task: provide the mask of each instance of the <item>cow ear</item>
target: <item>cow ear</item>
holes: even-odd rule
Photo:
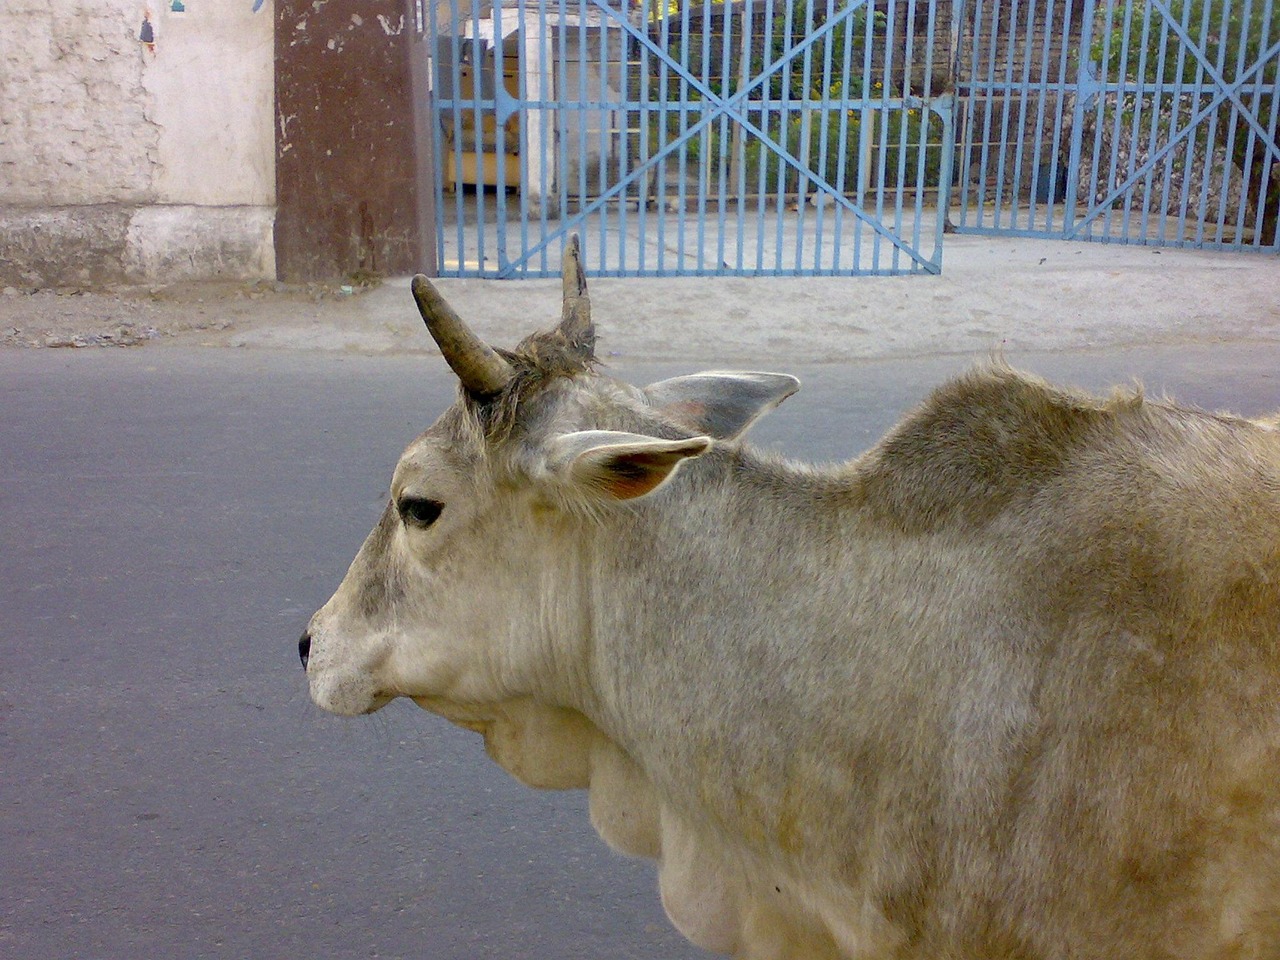
[[[669,479],[684,460],[704,453],[712,443],[711,438],[703,436],[677,440],[663,440],[636,434],[608,431],[580,431],[559,436],[552,440],[547,464],[552,473],[564,477],[576,488],[598,497],[622,500],[633,499],[653,492]]]
[[[657,382],[643,389],[649,404],[670,420],[688,429],[720,439],[729,440],[740,436],[757,420],[799,389],[800,383],[797,378],[783,374],[756,372],[728,372],[712,371]]]

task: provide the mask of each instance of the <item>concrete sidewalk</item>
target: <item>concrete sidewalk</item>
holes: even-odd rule
[[[827,278],[759,278],[597,279],[589,283],[602,356],[760,365],[781,362],[844,362],[852,359],[993,351],[997,349],[1059,349],[1177,341],[1280,340],[1280,258],[1273,255],[1187,251],[1130,246],[957,236],[948,238],[942,276]],[[349,315],[316,315],[285,324],[264,324],[227,337],[231,345],[374,351],[429,350],[404,277],[351,301]],[[453,306],[495,345],[507,346],[558,317],[560,296],[558,280],[497,281],[452,279],[437,282]]]
[[[1280,340],[1280,258],[1273,254],[1221,253],[1043,240],[950,236],[941,276],[826,278],[763,278],[595,279],[590,286],[602,357],[755,367],[874,358],[1024,350],[1057,350],[1159,343]],[[402,276],[367,292],[345,297],[334,290],[321,297],[266,288],[188,288],[58,297],[45,293],[0,297],[0,331],[12,331],[5,343],[66,344],[69,330],[85,343],[105,342],[96,330],[145,330],[147,342],[272,349],[434,354]],[[455,308],[495,345],[508,346],[559,318],[558,280],[452,280],[437,282]]]

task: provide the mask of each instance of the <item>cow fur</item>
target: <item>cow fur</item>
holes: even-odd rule
[[[677,928],[705,948],[755,960],[846,958],[1065,960],[1069,958],[1269,958],[1280,954],[1280,435],[1262,423],[1198,411],[1124,391],[1100,400],[991,363],[941,387],[863,457],[825,469],[764,456],[731,439],[749,414],[668,385],[647,394],[598,373],[568,344],[544,336],[505,356],[521,373],[502,397],[465,396],[403,455],[392,490],[428,492],[446,505],[431,530],[408,530],[391,507],[312,626],[312,697],[333,711],[359,714],[401,695],[483,734],[490,756],[526,784],[590,790],[591,823],[616,850],[657,859],[662,902]],[[620,500],[556,465],[556,439],[580,430],[659,440],[683,452],[711,429],[723,436],[681,454],[648,495]]]

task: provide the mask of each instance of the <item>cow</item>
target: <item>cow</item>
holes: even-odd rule
[[[566,252],[561,323],[505,351],[484,344],[422,276],[411,285],[424,320],[461,385],[456,402],[404,452],[393,474],[388,505],[333,596],[313,617],[299,647],[314,703],[339,715],[368,714],[400,696],[482,735],[489,756],[526,785],[588,791],[591,824],[615,850],[657,860],[661,901],[674,926],[704,949],[754,959],[1073,960],[1077,958],[1276,958],[1280,953],[1280,434],[1271,423],[1189,409],[1130,388],[1102,397],[1051,385],[994,360],[938,388],[869,451],[842,466],[816,467],[757,452],[741,439],[752,423],[797,390],[798,380],[783,374],[711,371],[637,388],[600,372],[576,240]]]

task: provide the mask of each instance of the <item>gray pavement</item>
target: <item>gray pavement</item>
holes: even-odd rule
[[[324,352],[185,349],[0,351],[0,851],[0,956],[14,960],[184,958],[365,957],[691,960],[705,955],[683,943],[662,918],[651,867],[614,856],[591,834],[581,793],[538,793],[518,786],[486,759],[479,739],[404,703],[357,722],[325,716],[308,704],[295,641],[312,610],[327,598],[381,508],[399,450],[451,400],[453,384],[431,357]],[[867,446],[930,387],[974,358],[958,355],[806,365],[782,356],[756,357],[753,365],[798,373],[805,387],[753,432],[758,443],[815,461],[842,459]],[[1029,353],[1011,350],[1009,360],[1045,375],[1097,389],[1140,377],[1152,393],[1169,392],[1190,403],[1254,414],[1280,408],[1280,343],[1251,342]],[[615,371],[638,384],[701,365],[616,358]]]
[[[380,509],[399,449],[449,402],[454,386],[413,311],[404,277],[355,297],[246,296],[226,291],[0,298],[0,324],[51,324],[60,332],[134,318],[165,333],[137,350],[0,350],[0,797],[0,957],[164,957],[685,958],[704,957],[670,930],[658,905],[651,867],[611,855],[590,831],[582,795],[536,793],[518,786],[486,760],[479,739],[403,703],[361,722],[325,717],[308,704],[294,643],[311,612],[328,596]],[[1260,414],[1280,407],[1280,259],[1264,256],[949,237],[943,277],[591,281],[603,359],[634,383],[718,365],[798,372],[805,388],[755,430],[757,442],[803,458],[834,461],[863,450],[933,384],[995,350],[1040,373],[1093,388],[1134,380],[1202,406]],[[497,345],[509,345],[559,315],[557,282],[440,281],[455,306]]]

